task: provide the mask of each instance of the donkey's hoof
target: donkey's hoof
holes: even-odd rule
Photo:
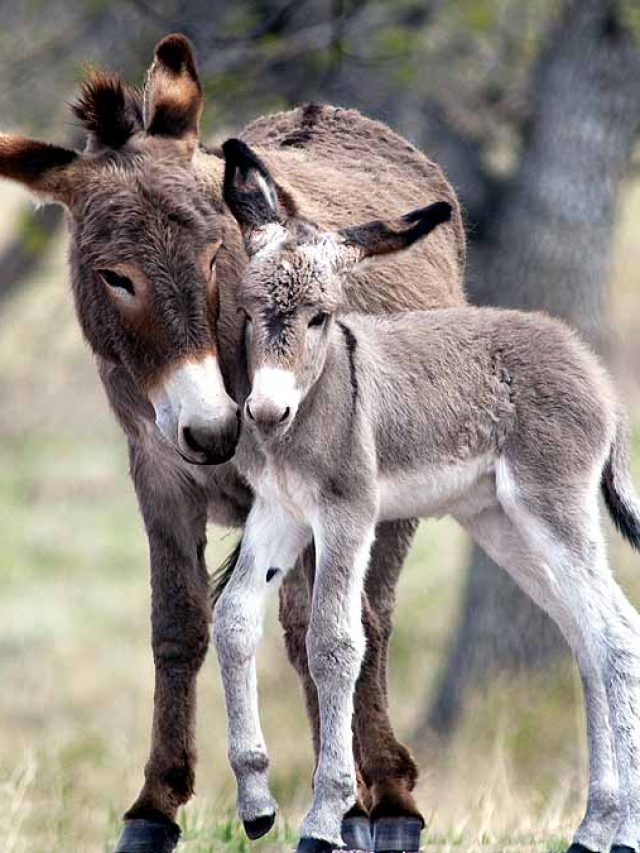
[[[304,837],[299,840],[298,845],[296,849],[296,853],[333,853],[334,849],[334,845],[329,842],[320,839],[309,837]]]
[[[636,853],[635,848],[623,845],[613,845],[610,850],[610,853]]]
[[[596,853],[593,851],[582,844],[578,842],[573,842],[567,850],[566,853]]]
[[[125,821],[124,827],[117,844],[114,853],[172,853],[175,849],[180,836],[180,828],[176,823],[160,822],[144,819],[130,819]]]
[[[343,845],[342,850],[353,851],[373,851],[373,846],[370,825],[368,817],[361,815],[344,818],[341,825],[341,834],[343,841]]]
[[[243,821],[243,823],[246,834],[250,840],[256,840],[267,834],[274,824],[276,816],[274,812],[270,814],[258,817],[252,820]]]
[[[404,853],[413,853],[420,850],[420,838],[423,827],[423,821],[419,818],[403,816],[405,817],[380,818],[373,823],[373,850],[377,853],[388,853],[400,851]]]

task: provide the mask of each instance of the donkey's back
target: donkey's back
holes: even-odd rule
[[[396,214],[438,200],[448,201],[452,208],[451,221],[434,232],[429,243],[416,245],[412,252],[381,258],[377,264],[351,273],[346,282],[348,304],[352,308],[373,313],[452,306],[464,302],[463,283],[465,256],[465,236],[459,205],[453,190],[439,167],[413,146],[385,125],[361,115],[358,111],[325,105],[309,104],[303,107],[258,119],[243,131],[242,138],[255,148],[267,163],[279,186],[290,194],[301,215],[327,228],[339,227],[349,222],[376,218],[383,212]]]

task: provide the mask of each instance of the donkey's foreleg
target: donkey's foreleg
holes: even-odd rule
[[[314,527],[317,563],[307,644],[309,668],[317,688],[320,716],[320,750],[315,774],[312,806],[302,823],[299,850],[322,850],[341,845],[341,819],[356,801],[356,783],[352,741],[353,696],[365,649],[361,602],[364,579],[374,534],[374,524],[367,512],[359,524],[352,507],[343,513],[335,506]]]
[[[132,472],[149,540],[151,567],[152,606],[152,642],[155,671],[154,709],[150,756],[145,769],[145,782],[138,798],[125,816],[126,823],[116,853],[166,853],[177,844],[179,830],[174,821],[178,807],[189,799],[194,790],[196,677],[208,649],[210,614],[208,599],[208,580],[204,559],[206,512],[206,500],[203,490],[186,476],[182,477],[162,459],[151,460],[134,450],[132,454]]]
[[[213,636],[220,666],[228,717],[228,755],[237,781],[237,811],[250,838],[259,838],[270,829],[275,818],[276,804],[268,788],[268,757],[259,717],[255,655],[261,635],[265,600],[269,584],[274,576],[274,569],[289,570],[309,538],[309,532],[258,498],[249,514],[236,567],[214,610]]]
[[[320,740],[319,710],[318,706],[317,689],[309,671],[307,654],[306,641],[310,616],[310,604],[313,587],[313,577],[315,573],[315,553],[313,547],[308,547],[293,569],[284,578],[280,587],[279,617],[284,633],[284,638],[288,659],[298,675],[302,685],[307,715],[311,730],[315,759],[319,754]]]

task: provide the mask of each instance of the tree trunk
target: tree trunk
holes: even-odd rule
[[[605,290],[617,195],[640,122],[640,55],[632,37],[623,24],[618,5],[612,0],[578,0],[567,5],[539,61],[532,79],[532,110],[518,167],[512,181],[494,204],[491,221],[471,248],[470,295],[474,302],[532,309],[541,308],[567,320],[601,351],[606,343]],[[541,666],[567,650],[557,628],[481,550],[474,547],[458,625],[435,697],[420,726],[419,734],[430,730],[447,737],[457,722],[466,686],[480,683],[500,669]]]

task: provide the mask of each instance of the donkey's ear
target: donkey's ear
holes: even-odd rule
[[[225,201],[244,232],[250,231],[279,220],[279,209],[278,194],[273,180],[266,166],[246,144],[238,139],[229,139],[221,146],[225,157],[225,169],[223,185],[223,196]]]
[[[103,148],[121,149],[135,133],[143,128],[141,93],[124,84],[119,76],[98,71],[92,69],[83,83],[79,97],[70,107],[88,134],[87,151],[97,151]]]
[[[0,134],[0,177],[16,181],[24,185],[41,199],[66,203],[70,200],[73,188],[75,168],[80,155],[75,151],[12,134]]]
[[[200,118],[203,106],[203,97],[193,49],[188,39],[180,34],[172,34],[161,40],[156,47],[154,60],[148,72],[144,95],[144,121],[146,132],[150,135],[170,138],[190,143],[194,148],[198,139]]]
[[[390,220],[376,220],[359,226],[340,229],[338,233],[339,240],[348,251],[353,263],[371,256],[395,252],[410,246],[419,239],[425,236],[441,223],[449,221],[452,213],[452,207],[448,202],[440,201],[423,208],[415,210],[399,218]]]

